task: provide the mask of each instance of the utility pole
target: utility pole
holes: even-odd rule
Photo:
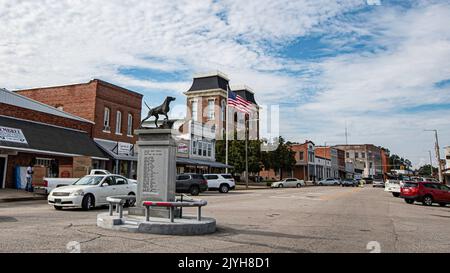
[[[423,130],[426,131],[433,131],[435,134],[435,149],[436,157],[438,165],[438,174],[439,182],[443,183],[443,179],[441,166],[440,155],[438,139],[438,134],[436,129],[431,129],[433,130]]]
[[[432,158],[431,151],[429,151],[430,163],[430,176],[433,177],[433,171]]]
[[[347,125],[347,121],[345,121],[345,137],[346,145],[348,145],[348,136]]]

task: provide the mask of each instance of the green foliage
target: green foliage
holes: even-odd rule
[[[281,172],[286,171],[290,172],[294,167],[296,162],[295,157],[295,152],[290,149],[290,142],[286,143],[282,137],[279,137],[279,145],[276,150],[268,152],[261,152],[261,161],[265,169],[281,170]],[[282,176],[282,172],[280,175]]]
[[[428,176],[432,176],[431,171],[431,169],[430,164],[427,164],[422,166],[417,170],[419,174],[419,175]],[[433,167],[433,172],[434,174],[438,173],[438,169],[437,167]]]
[[[229,140],[228,147],[228,164],[234,166],[233,173],[241,173],[245,171],[245,141],[241,140]],[[261,153],[260,146],[261,142],[258,140],[248,140],[248,168],[250,173],[258,173],[261,169]],[[225,140],[217,140],[216,143],[216,160],[220,162],[225,162],[225,153],[226,147]]]

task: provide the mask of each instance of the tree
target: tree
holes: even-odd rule
[[[417,171],[419,175],[426,176],[432,176],[431,172],[431,168],[430,164],[427,164],[420,167],[420,168],[415,171]],[[437,173],[438,172],[438,168],[437,167],[433,167],[433,173]]]
[[[290,147],[290,142],[286,143],[282,137],[279,137],[279,144],[276,150],[267,152],[261,152],[262,161],[261,161],[265,169],[272,169],[280,171],[280,177],[283,177],[283,171],[292,171],[295,165],[296,161],[295,157],[295,153]]]
[[[245,141],[241,140],[229,140],[228,147],[228,164],[233,166],[233,173],[241,173],[245,171]],[[248,167],[249,173],[258,173],[261,169],[261,154],[260,147],[261,141],[257,140],[248,140]],[[216,140],[216,160],[220,162],[225,162],[226,156],[225,154],[226,150],[226,145],[225,140]]]

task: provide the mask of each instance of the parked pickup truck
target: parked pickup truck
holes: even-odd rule
[[[66,186],[71,185],[80,179],[81,178],[48,178],[44,177],[44,181],[43,185],[37,186],[33,189],[36,193],[47,194],[51,192],[54,189],[58,187]],[[104,175],[111,174],[109,171],[100,169],[92,169],[89,174],[90,175]],[[132,179],[128,179],[128,181],[135,183],[137,183],[137,181]]]

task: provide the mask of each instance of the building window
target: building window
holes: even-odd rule
[[[212,99],[208,100],[208,120],[214,120],[215,117],[214,112],[214,101],[215,100]]]
[[[346,152],[346,158],[350,158],[349,152]]]
[[[202,154],[202,142],[200,141],[198,141],[198,155],[201,156]]]
[[[122,113],[119,111],[117,111],[116,114],[116,128],[115,133],[117,134],[121,134],[121,129],[122,117]]]
[[[128,136],[132,136],[133,132],[132,133],[133,125],[133,116],[132,114],[128,114],[128,119],[127,134]]]
[[[221,119],[223,122],[226,118],[226,104],[225,100],[222,100],[221,103]]]
[[[207,152],[207,143],[205,142],[203,142],[203,156],[205,156],[206,158]]]
[[[197,153],[197,142],[195,139],[193,142],[192,148],[192,152],[195,156]]]
[[[304,160],[304,153],[305,152],[301,151],[299,153],[299,160],[302,161]]]
[[[363,151],[361,154],[362,159],[363,158],[365,158],[365,153]]]
[[[106,107],[105,106],[104,113],[104,126],[103,130],[109,132],[110,132],[110,109]]]
[[[359,158],[359,153],[357,152],[355,152],[355,158]]]
[[[210,157],[212,156],[212,145],[210,142],[207,147],[208,147],[208,151],[207,149],[208,153],[207,156]]]
[[[196,101],[192,101],[191,110],[192,115],[192,119],[193,121],[197,121],[198,119],[198,102]]]

